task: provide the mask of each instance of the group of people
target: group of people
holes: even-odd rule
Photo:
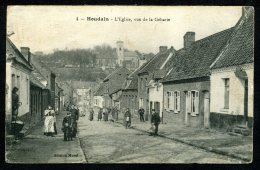
[[[73,139],[72,138],[76,137],[77,129],[77,122],[79,118],[79,111],[75,105],[71,105],[71,107],[68,107],[66,110],[66,115],[63,120],[62,125],[62,129],[61,129],[64,133],[64,141],[68,141]],[[57,136],[56,119],[56,114],[54,110],[53,110],[51,106],[47,106],[49,107],[44,111],[45,120],[44,121],[44,135],[54,137],[56,134]]]
[[[117,107],[112,107],[114,108],[100,108],[98,112],[97,120],[100,121],[102,120],[102,117],[104,121],[108,121],[110,117],[111,122],[112,120],[113,122],[118,120],[119,109],[118,111]],[[92,115],[92,117],[91,117],[92,119],[89,119],[92,121],[93,120],[94,110],[92,109],[90,113],[90,115]]]
[[[104,122],[109,120],[109,115],[111,116],[110,120],[113,121],[118,120],[118,118],[119,110],[116,108],[118,107],[115,107],[111,109],[109,108],[100,108],[98,112],[97,120],[100,121],[101,121],[103,117]],[[154,133],[152,134],[157,135],[158,133],[158,128],[161,121],[160,118],[159,113],[155,112],[155,109],[152,109],[151,122],[152,128],[154,131]],[[127,129],[131,127],[131,120],[132,116],[129,108],[124,108],[123,107],[122,112],[124,115],[123,119],[125,128]],[[138,111],[140,119],[140,122],[145,122],[144,117],[145,110],[141,107]],[[89,120],[92,121],[94,117],[94,111],[92,107],[90,110]]]

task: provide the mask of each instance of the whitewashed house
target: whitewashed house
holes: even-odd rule
[[[32,67],[30,63],[30,55],[22,55],[23,51],[27,49],[25,48],[21,47],[21,52],[19,51],[9,38],[6,38],[6,86],[8,87],[6,93],[6,103],[5,107],[6,119],[5,118],[6,123],[6,127],[7,133],[10,129],[10,126],[12,114],[12,90],[15,86],[19,89],[18,93],[19,97],[20,105],[18,112],[18,117],[19,117],[23,120],[24,118],[25,120],[27,116],[30,116],[30,76],[32,69]]]
[[[219,56],[216,60],[211,66],[210,87],[211,85],[210,94],[211,99],[210,106],[210,121],[211,127],[218,127],[216,128],[228,127],[236,125],[246,125],[252,128],[253,120],[253,114],[254,78],[254,18],[253,9],[249,7],[243,8],[242,16],[238,22],[232,35],[230,40]]]
[[[104,106],[104,102],[103,91],[104,93],[103,89],[104,90],[103,86],[103,82],[94,94],[94,95],[93,99],[94,97],[93,101],[94,99],[93,103],[94,107],[103,108]]]
[[[150,106],[149,104],[150,112],[152,109],[156,109],[154,110],[159,113],[161,118],[163,117],[164,103],[164,92],[163,85],[159,80],[163,78],[168,74],[171,69],[173,56],[175,55],[175,50],[173,47],[169,49],[164,53],[160,55],[164,55],[164,57],[162,56],[159,57],[163,58],[165,58],[164,59],[160,66],[158,70],[157,70],[153,73],[153,77],[148,84],[149,94],[149,100]]]

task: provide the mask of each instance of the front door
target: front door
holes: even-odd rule
[[[154,102],[150,101],[149,113],[150,119],[151,117],[153,107],[153,103]]]
[[[209,109],[210,105],[210,98],[209,93],[208,91],[204,93],[204,128],[209,128],[210,126],[209,122],[210,108]]]
[[[155,112],[156,112],[160,114],[160,102],[155,102],[155,108],[154,106]]]

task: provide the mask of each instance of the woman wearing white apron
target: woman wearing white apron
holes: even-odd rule
[[[53,115],[55,114],[55,113],[51,106],[48,106],[48,110],[47,108],[44,112],[45,117],[44,126],[44,135],[48,136],[52,136],[53,138],[55,131],[54,127],[55,119]]]

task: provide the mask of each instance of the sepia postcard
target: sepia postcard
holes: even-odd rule
[[[7,163],[17,164],[54,163],[176,163],[224,164],[251,163],[253,159],[254,89],[254,8],[249,6],[52,6],[13,6],[7,6],[6,59],[5,125],[5,159]]]

